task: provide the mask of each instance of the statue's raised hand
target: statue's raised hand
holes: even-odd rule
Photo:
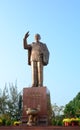
[[[25,39],[27,39],[29,36],[29,30],[25,35]]]

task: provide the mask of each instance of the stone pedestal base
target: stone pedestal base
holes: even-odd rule
[[[22,125],[20,126],[0,126],[0,130],[80,130],[80,126],[74,126],[76,127],[69,126],[71,127],[58,126],[43,126],[45,127],[40,126],[36,126],[28,127],[25,125],[26,126]]]
[[[30,88],[24,88],[23,91],[23,118],[27,117],[26,118],[27,121],[28,117],[26,113],[26,110],[29,108],[34,109],[38,109],[39,108],[40,109],[37,116],[37,124],[41,125],[39,124],[48,125],[50,120],[51,114],[52,110],[51,112],[50,96],[49,89],[48,91],[47,87],[32,87]]]

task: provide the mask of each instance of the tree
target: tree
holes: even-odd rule
[[[10,93],[9,91],[10,95],[9,93],[8,107],[8,112],[11,117],[18,120],[20,118],[21,114],[22,110],[21,112],[22,102],[22,97],[19,93],[18,95],[17,85],[15,84],[16,85],[10,84],[9,83],[9,87]]]
[[[19,97],[18,106],[18,118],[20,119],[22,115],[22,95],[20,93]]]
[[[17,86],[16,82],[15,85],[11,84],[10,83],[8,88],[6,84],[5,87],[2,92],[1,90],[0,93],[0,114],[3,115],[7,115],[12,119],[16,119],[16,120],[20,119],[20,118],[22,114],[22,97],[21,93],[18,93]]]
[[[56,116],[59,116],[63,114],[64,106],[59,106],[55,103],[56,104],[52,105],[53,114]]]
[[[5,86],[3,90],[0,95],[0,114],[5,114],[7,112],[8,108],[8,100],[9,96],[8,91],[6,84],[5,85]]]
[[[55,103],[56,104],[52,105],[53,115],[52,121],[52,125],[62,125],[63,115],[64,106],[59,106]]]
[[[76,97],[72,99],[74,100],[72,100],[67,104],[66,105],[64,111],[64,115],[68,117],[73,117],[78,116],[79,118],[80,114],[80,92],[76,95]]]

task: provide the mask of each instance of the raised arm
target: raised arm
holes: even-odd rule
[[[23,39],[23,45],[24,49],[29,49],[31,46],[27,44],[27,39],[29,36],[29,30],[25,35]]]

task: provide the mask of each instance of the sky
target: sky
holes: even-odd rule
[[[48,65],[44,67],[44,86],[45,86],[49,89],[51,98],[51,103],[53,104],[55,103],[60,106],[66,104],[76,96],[80,90],[80,0],[0,0],[0,88],[3,89],[5,85],[11,83],[15,84],[16,80],[17,82],[17,86],[20,93],[22,91],[24,87],[30,87],[32,79],[31,78],[31,66],[28,65],[27,55],[27,50],[23,50],[23,40],[24,36],[27,31],[30,31],[30,35],[28,39],[28,44],[33,42],[34,40],[34,35],[38,32],[41,36],[41,41],[46,44],[49,50],[50,54],[49,63]]]

